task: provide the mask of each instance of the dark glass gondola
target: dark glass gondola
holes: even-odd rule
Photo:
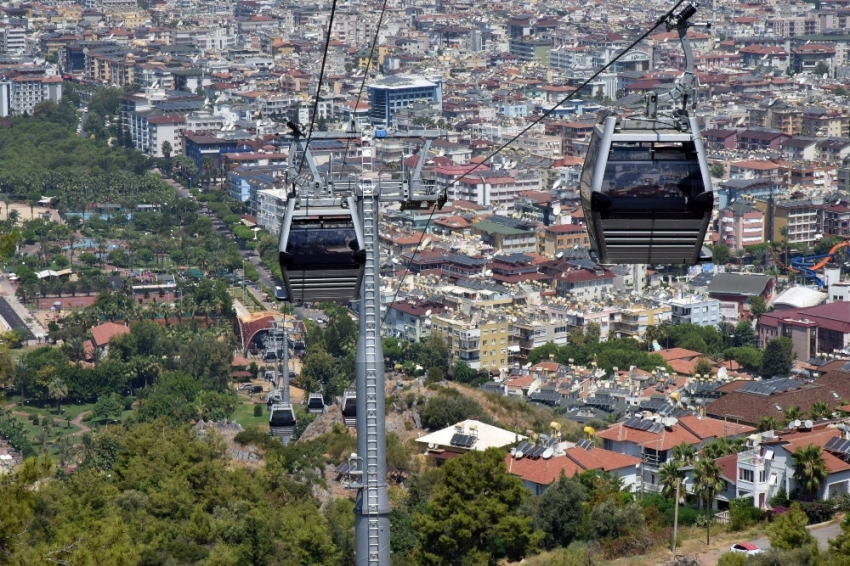
[[[345,425],[353,428],[357,426],[357,413],[356,409],[357,405],[357,394],[356,390],[349,389],[344,392],[342,403],[342,412]]]
[[[296,421],[294,410],[291,404],[285,403],[276,403],[271,406],[271,411],[269,419],[269,425],[273,436],[276,429],[295,427]]]
[[[338,198],[333,205],[311,205],[303,204],[296,209],[294,198],[288,204],[282,228],[279,251],[279,258],[284,281],[284,292],[275,294],[293,303],[329,301],[348,301],[358,299],[366,253],[362,250],[359,221],[353,208],[343,206]]]
[[[669,129],[619,129],[617,116],[609,116],[594,127],[581,179],[581,196],[593,248],[600,263],[640,264],[644,263],[691,264],[711,258],[703,249],[705,234],[711,219],[713,204],[712,186],[696,118],[689,118],[687,130]]]
[[[643,264],[648,263],[691,264],[712,259],[703,243],[713,210],[712,185],[697,117],[689,115],[689,107],[697,102],[698,80],[694,71],[694,59],[687,35],[687,28],[694,25],[687,22],[696,12],[696,5],[689,5],[665,21],[668,31],[677,30],[685,57],[685,71],[679,82],[667,92],[647,94],[645,116],[628,117],[602,116],[593,129],[580,181],[581,198],[593,250],[599,263]],[[673,111],[658,112],[658,103],[673,103]]]
[[[313,414],[323,414],[325,411],[325,405],[322,392],[310,392],[308,398],[307,405],[307,409],[308,413]]]

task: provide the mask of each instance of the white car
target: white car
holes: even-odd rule
[[[748,555],[752,555],[759,554],[763,552],[759,547],[752,543],[736,543],[731,546],[731,552],[736,553]]]

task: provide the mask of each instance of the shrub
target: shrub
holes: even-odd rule
[[[734,499],[730,503],[730,514],[729,531],[741,531],[765,518],[765,513],[761,510],[754,506],[752,497],[743,497]]]
[[[261,417],[263,414],[263,408],[262,404],[255,404],[254,407],[253,411],[253,415],[256,417]]]
[[[39,425],[39,418],[38,414],[34,413],[29,416],[29,421],[30,419],[35,426]]]
[[[773,508],[782,507],[786,508],[790,506],[790,501],[783,485],[777,492],[769,501],[770,506]]]
[[[813,501],[811,502],[800,502],[800,507],[808,518],[808,523],[811,525],[830,521],[834,517],[835,511],[835,506],[830,502],[826,503],[818,501]]]
[[[439,394],[430,398],[420,412],[423,426],[430,429],[437,429],[452,425],[467,419],[474,419],[483,420],[484,412],[480,404],[475,400],[459,394],[454,395],[448,392],[454,390],[441,389]]]
[[[425,385],[428,385],[441,382],[444,378],[444,372],[440,368],[432,367],[427,370],[426,374]]]
[[[836,512],[850,512],[850,493],[842,493],[832,499],[828,502],[832,503],[833,507]]]
[[[747,563],[748,557],[744,554],[729,552],[727,552],[720,556],[717,566],[745,566]]]

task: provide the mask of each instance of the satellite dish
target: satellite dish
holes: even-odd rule
[[[550,459],[554,454],[554,452],[552,448],[547,448],[543,453],[542,455],[543,459]]]
[[[805,428],[811,429],[813,425],[813,421],[811,420],[806,420],[804,423]]]
[[[800,423],[802,422],[798,419],[793,422],[794,427],[796,428],[800,427],[802,423]]]
[[[425,316],[427,317],[431,315],[432,313],[432,312],[429,308],[427,311],[426,309]]]
[[[516,451],[515,456],[516,459],[521,459],[524,455],[525,454],[521,451]]]
[[[561,207],[560,204],[555,204],[552,209],[553,214],[558,215],[560,215],[561,211]]]

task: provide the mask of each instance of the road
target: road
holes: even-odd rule
[[[85,111],[81,113],[80,126],[80,131],[79,135],[84,138],[86,137],[85,128],[85,124],[87,119],[88,113],[89,112]]]
[[[841,533],[841,527],[839,522],[835,522],[819,527],[814,527],[809,529],[812,535],[817,539],[820,550],[823,551],[828,549],[828,541]],[[757,539],[759,540],[750,541],[762,549],[767,549],[771,547],[768,539]]]

